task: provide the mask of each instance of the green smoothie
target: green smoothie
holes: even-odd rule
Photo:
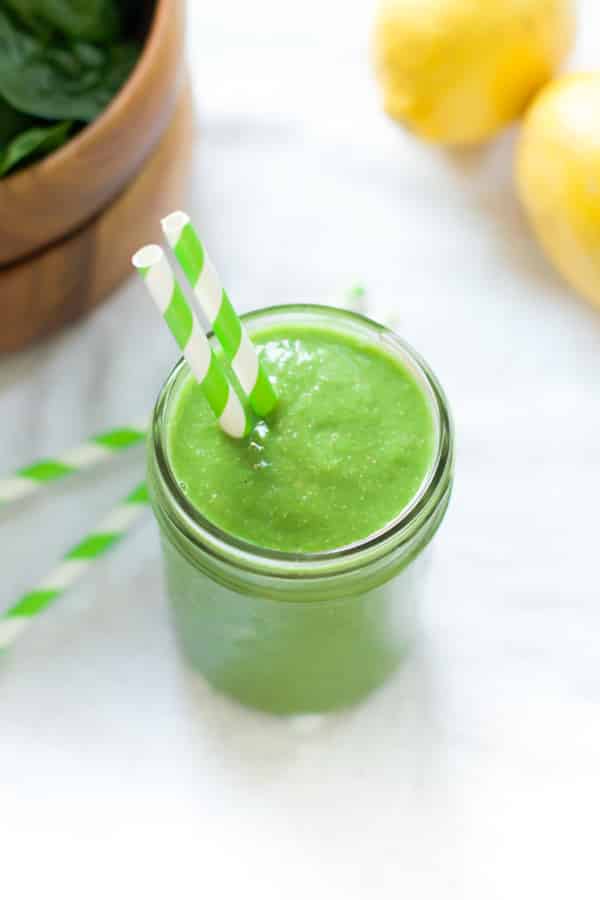
[[[243,318],[279,396],[278,408],[268,421],[259,421],[245,441],[233,441],[220,430],[186,364],[180,362],[169,376],[157,401],[148,451],[148,485],[161,536],[167,589],[177,637],[186,659],[213,687],[243,703],[276,714],[291,714],[335,710],[357,702],[382,684],[401,662],[411,641],[413,614],[425,585],[426,548],[443,519],[451,492],[453,465],[452,427],[444,395],[428,365],[395,335],[366,318],[331,308],[304,304],[259,310]]]
[[[190,376],[179,390],[168,425],[167,446],[171,468],[183,492],[200,513],[226,533],[265,549],[296,553],[320,553],[362,541],[394,520],[418,493],[431,467],[436,440],[430,404],[414,377],[397,359],[372,343],[322,327],[287,324],[253,334],[264,365],[281,398],[276,414],[268,422],[259,421],[244,441],[234,441],[215,426],[214,417],[196,381]]]

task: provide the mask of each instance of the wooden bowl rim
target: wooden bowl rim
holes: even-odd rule
[[[173,0],[155,0],[155,5],[149,30],[139,58],[129,77],[118,93],[97,118],[86,126],[63,146],[48,156],[0,180],[0,188],[9,185],[13,188],[20,180],[24,181],[33,174],[43,172],[44,178],[51,178],[57,170],[69,165],[72,157],[105,136],[111,137],[111,123],[115,115],[126,115],[127,109],[136,103],[138,95],[143,89],[156,50],[160,44],[163,34],[168,27]]]

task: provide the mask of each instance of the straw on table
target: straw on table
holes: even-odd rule
[[[0,480],[0,508],[29,496],[35,493],[49,484],[86,470],[115,457],[121,453],[142,442],[146,436],[146,422],[117,428],[89,438],[85,443],[58,456],[42,459],[18,470],[14,475]]]
[[[277,395],[261,363],[256,349],[221,284],[217,273],[188,215],[183,212],[174,212],[162,221],[163,230],[179,262],[231,365],[234,372],[254,411],[260,416],[267,416],[277,404]]]
[[[241,438],[250,430],[251,422],[234,388],[230,385],[196,316],[185,298],[162,248],[156,245],[148,245],[136,253],[132,260],[134,267],[140,272],[150,293],[190,367],[222,429],[233,438]]]
[[[23,595],[18,602],[0,617],[0,650],[5,649],[12,645],[17,639],[36,618],[59,599],[73,584],[81,579],[96,562],[123,540],[147,509],[149,500],[146,485],[141,483],[82,541],[69,551],[58,566],[32,590]]]

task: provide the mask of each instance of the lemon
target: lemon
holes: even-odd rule
[[[384,94],[385,107],[389,115],[405,124],[420,136],[434,142],[455,145],[475,143],[488,138],[521,114],[534,94],[551,78],[571,47],[575,23],[573,0],[385,0],[380,6],[374,33],[375,63]]]
[[[516,176],[520,197],[542,246],[550,259],[570,284],[584,296],[600,307],[600,117],[600,73],[566,76],[554,82],[541,93],[527,114],[517,151]]]

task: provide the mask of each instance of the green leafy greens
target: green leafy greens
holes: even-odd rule
[[[69,39],[100,43],[111,43],[119,40],[121,33],[121,17],[118,4],[112,0],[5,0],[5,6],[32,31],[45,39],[54,32]]]
[[[37,158],[50,152],[62,145],[67,139],[72,126],[72,122],[62,122],[52,126],[31,128],[21,133],[8,144],[0,157],[0,178],[25,159]]]
[[[0,0],[0,177],[20,166],[38,159],[63,145],[79,127],[94,120],[105,108],[124,84],[136,63],[140,49],[139,44],[127,39],[118,0]]]

